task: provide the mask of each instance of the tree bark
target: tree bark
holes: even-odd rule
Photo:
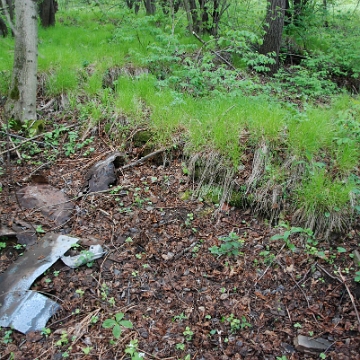
[[[15,16],[16,20],[15,29],[15,42],[14,61],[11,85],[8,98],[5,105],[5,116],[9,119],[11,118],[22,123],[28,120],[35,120],[37,116],[36,111],[37,72],[37,45],[38,41],[37,16],[37,7],[36,0],[15,0]]]
[[[156,9],[155,0],[144,0],[144,4],[146,9],[146,15],[154,15],[156,11]]]
[[[54,26],[55,24],[55,14],[57,10],[57,1],[53,0],[40,0],[39,5],[39,13],[41,21],[41,25],[46,28],[47,27]]]
[[[265,34],[263,39],[263,43],[260,48],[259,52],[266,55],[270,53],[275,54],[275,64],[270,65],[270,75],[273,75],[279,68],[280,64],[279,59],[279,55],[281,43],[284,24],[284,16],[285,12],[286,0],[269,0],[267,12],[264,29],[266,33]]]
[[[8,31],[7,26],[4,20],[0,17],[0,35],[3,35],[1,36],[6,37],[8,35]]]

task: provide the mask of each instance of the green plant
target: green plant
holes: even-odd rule
[[[172,318],[173,323],[174,321],[178,321],[180,322],[187,319],[188,318],[184,313],[180,313],[182,314],[176,315]]]
[[[180,350],[183,351],[185,348],[185,344],[181,343],[177,343],[175,346],[176,350]]]
[[[96,324],[98,322],[99,318],[98,316],[92,316],[90,320],[91,325],[92,324]]]
[[[139,353],[138,350],[138,340],[136,339],[134,339],[130,341],[130,343],[126,346],[125,351],[125,353],[130,355],[131,359],[132,360],[141,360],[143,359],[145,354],[143,353]]]
[[[298,323],[296,323],[293,325],[294,327],[299,329],[303,327],[302,326],[301,324],[297,322]]]
[[[220,246],[214,246],[210,248],[209,247],[210,252],[214,255],[216,255],[219,257],[223,255],[228,256],[236,256],[242,253],[238,250],[244,245],[244,240],[239,238],[239,237],[236,233],[232,232],[230,232],[228,236],[224,236],[219,238],[220,241],[223,242]]]
[[[93,261],[94,255],[93,253],[88,250],[84,250],[80,252],[80,255],[76,262],[76,266],[80,266],[86,263],[87,267],[92,267],[94,263]]]
[[[282,234],[278,234],[271,237],[271,240],[283,240],[288,248],[292,251],[296,249],[295,245],[291,243],[290,238],[291,240],[291,235],[296,234],[301,234],[306,236],[306,242],[309,244],[317,244],[317,243],[314,238],[314,235],[311,229],[305,229],[301,227],[293,227],[289,228],[288,224],[283,223],[278,226],[285,227],[285,229],[288,229]]]
[[[4,242],[0,242],[0,249],[5,248],[6,248],[6,243]]]
[[[183,335],[184,335],[186,340],[189,341],[191,341],[194,334],[190,327],[186,327],[184,331],[183,330]]]
[[[185,223],[186,227],[190,227],[193,220],[194,220],[194,216],[193,213],[188,213],[186,218]]]
[[[83,348],[82,349],[82,350],[85,355],[89,355],[92,349],[92,347],[88,346]]]
[[[229,323],[230,327],[230,331],[231,333],[235,333],[239,330],[242,330],[250,327],[253,326],[249,323],[244,315],[241,318],[241,319],[236,318],[234,314],[232,314],[229,316],[222,320],[225,321],[225,320]]]
[[[357,271],[355,274],[354,281],[359,282],[360,284],[360,271]]]
[[[68,336],[68,335],[64,330],[61,335],[59,340],[55,342],[55,345],[60,347],[61,346],[66,345],[64,344],[68,344],[69,341]]]
[[[45,336],[46,337],[48,337],[51,333],[51,329],[47,328],[43,328],[41,331],[41,334]]]
[[[42,225],[38,225],[35,230],[36,230],[37,233],[45,233],[45,232],[42,227]]]
[[[13,340],[12,341],[12,336],[13,330],[9,329],[10,330],[6,330],[5,332],[2,340],[4,344],[8,344],[12,342]]]
[[[77,295],[78,294],[80,297],[84,297],[83,296],[85,292],[81,289],[78,289],[75,291]]]
[[[132,322],[128,320],[124,320],[124,313],[120,312],[115,314],[115,318],[113,319],[107,319],[102,323],[102,327],[106,329],[112,328],[112,332],[113,336],[115,339],[119,339],[122,333],[122,329],[120,328],[124,327],[130,329],[134,326],[133,325]]]

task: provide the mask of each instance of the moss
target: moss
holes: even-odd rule
[[[15,82],[10,92],[10,99],[17,101],[19,100],[20,96],[20,94],[18,86],[18,82],[16,79]]]

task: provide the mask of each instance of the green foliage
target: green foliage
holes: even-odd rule
[[[230,331],[233,335],[234,334],[240,330],[241,330],[252,327],[253,326],[249,323],[244,315],[241,318],[241,319],[236,318],[234,314],[231,314],[227,317],[222,319],[222,321],[225,321],[229,323],[230,327]]]
[[[119,339],[122,333],[122,327],[128,328],[129,329],[133,328],[133,325],[131,321],[127,320],[123,320],[124,316],[124,313],[120,312],[115,314],[115,319],[107,319],[102,323],[102,327],[106,329],[112,328],[112,332],[113,336],[115,339]]]
[[[313,232],[311,229],[305,229],[301,227],[293,227],[289,228],[288,224],[282,223],[282,224],[278,226],[285,227],[286,231],[282,234],[278,234],[271,237],[271,240],[283,240],[288,248],[292,251],[296,249],[295,245],[291,243],[291,235],[296,234],[304,235],[308,244],[314,244],[315,240]]]
[[[219,246],[213,246],[209,248],[210,252],[214,255],[216,255],[219,257],[223,255],[228,256],[236,256],[242,253],[240,251],[244,243],[244,240],[239,238],[239,237],[236,233],[232,232],[230,232],[228,236],[224,236],[219,238],[219,240],[223,243]]]
[[[360,271],[357,271],[355,274],[354,281],[359,282],[360,284]]]
[[[183,335],[184,335],[186,340],[189,341],[191,341],[193,337],[194,333],[191,329],[190,327],[186,327],[184,331],[183,330]]]
[[[144,358],[144,353],[139,353],[138,350],[138,340],[136,339],[134,339],[130,341],[130,343],[126,346],[125,350],[125,354],[129,354],[131,358],[131,360],[140,360]]]

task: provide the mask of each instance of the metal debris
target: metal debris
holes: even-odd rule
[[[86,181],[89,183],[86,185],[88,192],[95,192],[104,190],[108,189],[109,185],[115,184],[117,179],[115,171],[120,165],[124,163],[124,153],[116,152],[109,156],[104,160],[97,163],[90,169],[86,176]]]
[[[61,307],[56,302],[36,292],[28,290],[34,281],[58,260],[64,253],[70,249],[73,244],[77,243],[79,239],[59,234],[48,234],[38,243],[28,248],[24,255],[18,258],[0,277],[0,326],[5,327],[11,327],[25,334],[30,331],[38,331],[45,327],[47,320]]]
[[[89,250],[82,251],[79,255],[73,256],[62,256],[61,259],[65,264],[71,268],[76,268],[85,264],[91,262],[96,259],[101,258],[105,253],[101,245],[93,245],[89,247]]]
[[[37,208],[41,211],[43,215],[54,221],[58,226],[62,225],[70,219],[74,205],[64,193],[48,184],[38,184],[24,187],[17,192],[18,198],[21,206],[28,209]]]
[[[332,343],[327,340],[323,338],[313,338],[301,335],[298,335],[294,340],[294,344],[296,349],[303,352],[308,353],[321,352],[329,349],[332,345]]]

